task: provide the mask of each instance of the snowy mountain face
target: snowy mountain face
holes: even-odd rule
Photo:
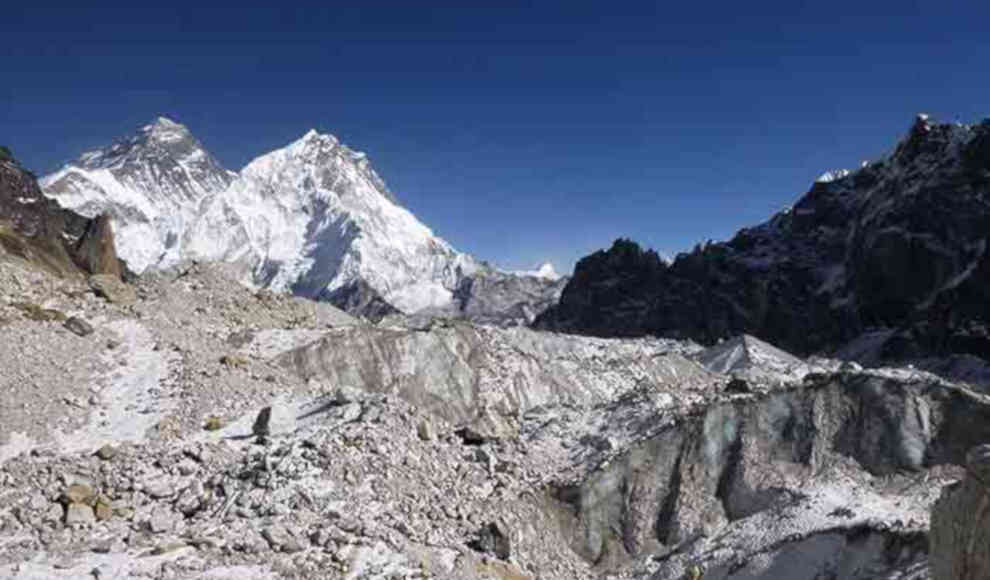
[[[668,265],[624,239],[608,250],[581,259],[559,303],[536,321],[538,327],[596,335],[657,335],[690,337],[707,343],[745,332],[799,353],[833,349],[876,329],[891,329],[877,347],[885,350],[881,358],[918,356],[924,353],[965,353],[990,358],[990,257],[986,251],[990,220],[990,120],[974,126],[938,124],[921,115],[890,156],[851,172],[833,171],[819,179],[792,209],[779,213],[763,224],[741,230],[731,241],[699,247]]]
[[[170,267],[184,257],[183,234],[197,216],[200,202],[227,188],[236,175],[224,169],[183,126],[161,117],[155,122],[140,129],[137,134],[105,148],[87,152],[55,173],[42,179],[41,184],[46,194],[57,199],[59,204],[90,218],[107,210],[114,216],[119,254],[133,271],[139,273],[149,268]]]
[[[398,203],[369,166],[366,157],[343,146],[333,137],[311,131],[295,143],[256,159],[243,169],[231,186],[205,203],[199,219],[187,236],[187,246],[191,256],[247,263],[254,284],[310,297],[330,297],[347,291],[355,280],[363,280],[387,302],[405,313],[448,303],[460,278],[478,268],[472,258],[456,251]]]
[[[455,292],[463,294],[465,281],[477,275],[495,275],[497,270],[449,246],[396,200],[362,153],[351,150],[334,137],[311,131],[286,147],[261,156],[235,174],[222,168],[182,125],[161,118],[132,137],[105,149],[88,153],[42,181],[48,195],[86,215],[110,211],[115,218],[121,255],[137,273],[150,268],[167,268],[184,259],[236,262],[247,284],[329,301],[375,319],[398,310],[409,313],[429,309],[459,315]],[[553,270],[544,268],[529,277],[536,281],[520,286],[521,298],[500,297],[497,303],[537,300],[542,309],[559,290]],[[526,323],[535,316],[536,306],[528,306]]]

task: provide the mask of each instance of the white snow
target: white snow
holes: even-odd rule
[[[317,298],[362,280],[385,300],[405,312],[448,307],[459,281],[485,267],[454,248],[401,206],[370,166],[366,154],[349,149],[333,136],[311,130],[285,147],[257,157],[236,174],[220,168],[183,125],[161,117],[131,137],[106,148],[89,152],[41,181],[46,192],[61,204],[90,217],[110,210],[121,256],[134,272],[174,266],[184,259],[221,260],[238,264],[245,284]],[[518,273],[556,281],[560,277],[549,262],[534,271]]]
[[[534,270],[522,270],[512,271],[511,273],[518,276],[524,276],[540,278],[550,280],[558,280],[562,277],[555,269],[552,263],[546,262]]]
[[[843,178],[851,174],[851,171],[847,169],[839,169],[827,171],[820,175],[815,181],[819,183],[829,183]]]
[[[472,257],[459,253],[390,197],[377,176],[365,165],[354,161],[365,159],[342,146],[335,137],[310,131],[287,147],[262,156],[249,163],[230,187],[205,203],[200,216],[188,234],[186,246],[190,255],[200,258],[247,262],[254,275],[249,282],[262,283],[275,290],[294,290],[300,294],[313,296],[347,286],[358,279],[364,280],[387,301],[406,312],[447,305],[460,276],[474,272],[478,267]]]
[[[160,421],[166,409],[162,399],[152,395],[151,390],[158,387],[167,374],[167,361],[161,351],[154,350],[154,341],[146,328],[135,320],[121,320],[107,323],[105,327],[119,334],[126,349],[127,366],[113,364],[120,355],[114,351],[108,351],[104,356],[114,368],[112,376],[106,377],[105,385],[100,393],[100,406],[92,412],[87,425],[70,434],[55,433],[55,440],[58,447],[65,452],[94,450],[105,444],[126,441],[142,441],[145,437],[145,432]]]

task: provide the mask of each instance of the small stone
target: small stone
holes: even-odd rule
[[[230,368],[239,368],[247,365],[249,361],[246,357],[235,354],[228,354],[222,356],[220,359],[220,363]]]
[[[148,527],[151,532],[156,533],[162,533],[170,530],[172,526],[172,522],[168,512],[164,507],[156,507],[153,511],[148,521]]]
[[[106,444],[99,449],[96,454],[100,459],[105,460],[109,460],[116,456],[118,452],[116,449],[109,444]]]
[[[350,403],[350,404],[343,405],[338,413],[341,421],[346,423],[353,422],[359,419],[361,415],[362,409],[361,405],[357,403]]]
[[[106,503],[98,501],[95,508],[95,516],[97,520],[102,521],[110,520],[113,515],[113,509]]]
[[[300,541],[293,537],[290,537],[282,546],[282,551],[288,553],[297,553],[305,550],[305,546]]]
[[[187,542],[181,541],[176,541],[156,546],[152,549],[150,555],[162,555],[179,550],[188,546]]]
[[[65,512],[61,505],[55,504],[50,507],[45,513],[43,517],[43,521],[52,523],[62,521],[65,516]]]
[[[69,317],[64,323],[64,327],[78,336],[83,337],[90,335],[94,332],[93,326],[86,321],[78,317]]]
[[[197,463],[191,459],[185,458],[178,463],[177,468],[180,474],[184,476],[188,476],[191,475],[197,471],[199,467]]]
[[[65,521],[66,525],[81,525],[90,524],[95,521],[95,515],[93,510],[90,506],[80,503],[70,503],[66,511],[66,517]]]
[[[211,416],[206,419],[204,426],[204,429],[208,431],[216,431],[222,429],[224,425],[222,419],[216,416]]]
[[[263,528],[261,532],[262,537],[267,541],[273,550],[277,550],[281,549],[290,553],[290,546],[292,549],[291,551],[297,552],[304,549],[298,541],[290,535],[284,527],[275,525]]]
[[[426,441],[431,441],[434,437],[434,433],[432,425],[427,419],[423,419],[418,425],[417,430],[418,435],[421,440]]]
[[[70,504],[86,504],[91,503],[95,496],[94,490],[88,485],[80,483],[76,483],[69,486],[63,493],[63,501]]]
[[[367,393],[355,387],[347,386],[342,386],[337,388],[334,394],[334,399],[338,405],[343,405],[360,401],[368,397]]]
[[[170,496],[175,492],[170,482],[168,479],[162,478],[161,479],[157,479],[145,484],[144,491],[147,495],[157,499],[165,498]]]
[[[259,442],[263,442],[270,433],[270,426],[272,411],[272,406],[268,406],[261,409],[252,427],[252,434],[256,436]]]
[[[732,377],[725,388],[725,393],[742,394],[751,393],[752,391],[747,381],[738,377]]]
[[[193,537],[188,540],[188,544],[200,549],[221,549],[225,544],[222,540],[210,537]]]
[[[130,286],[121,281],[119,277],[107,274],[93,275],[89,279],[89,284],[94,293],[112,303],[126,306],[136,303],[137,299],[137,295],[134,289]]]

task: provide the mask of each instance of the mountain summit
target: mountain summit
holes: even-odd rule
[[[183,125],[163,117],[108,147],[88,152],[42,181],[46,194],[88,217],[107,211],[115,218],[121,257],[134,272],[172,267],[184,259],[234,262],[246,284],[332,302],[353,312],[377,318],[396,311],[410,313],[424,310],[458,316],[470,310],[488,321],[510,319],[515,323],[527,323],[556,296],[562,286],[552,269],[541,269],[536,280],[516,284],[505,280],[508,275],[455,249],[403,207],[372,168],[366,155],[345,146],[335,136],[311,130],[285,147],[257,157],[236,174],[223,168]],[[491,281],[473,282],[480,277],[492,277]],[[478,292],[492,292],[492,297],[480,297]]]
[[[134,135],[119,140],[110,146],[86,152],[54,173],[42,179],[41,184],[46,194],[57,199],[59,204],[90,218],[108,210],[115,220],[120,255],[132,270],[139,273],[151,267],[170,267],[184,257],[183,239],[186,229],[195,219],[201,201],[227,188],[237,176],[221,165],[184,126],[160,116],[154,122],[139,129]]]
[[[413,311],[447,304],[460,277],[474,272],[478,266],[472,258],[453,249],[400,204],[369,165],[367,157],[344,146],[335,137],[310,131],[297,141],[251,161],[228,188],[203,203],[199,218],[187,235],[191,255],[208,259],[238,262],[248,267],[252,283],[313,298],[342,298],[360,286],[400,310]]]

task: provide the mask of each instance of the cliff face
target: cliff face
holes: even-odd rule
[[[558,305],[545,311],[534,324],[538,328],[602,336],[656,335],[691,338],[707,343],[735,334],[748,333],[800,354],[838,347],[870,329],[883,328],[893,330],[883,348],[885,357],[909,356],[921,353],[964,353],[990,357],[990,295],[990,257],[986,253],[990,208],[990,120],[974,126],[936,125],[921,115],[892,155],[856,171],[825,175],[791,208],[757,227],[742,229],[731,241],[704,245],[668,264],[626,239],[581,260]]]
[[[930,538],[931,551],[930,560],[933,580],[976,580],[990,577],[990,445],[981,445],[972,449],[967,455],[967,476],[961,481],[944,488],[941,496],[933,507]]]
[[[109,216],[103,215],[90,219],[60,207],[58,203],[42,194],[35,176],[21,166],[11,157],[6,157],[0,161],[0,247],[6,252],[59,275],[88,274],[108,274],[120,277],[124,271],[117,257],[112,227]]]

